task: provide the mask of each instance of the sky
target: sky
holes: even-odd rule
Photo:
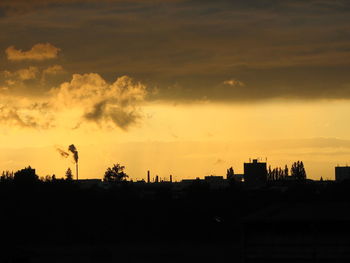
[[[304,161],[308,177],[312,179],[334,179],[334,166],[348,164],[350,155],[350,124],[348,114],[350,110],[350,3],[346,0],[253,0],[249,1],[163,0],[85,0],[32,0],[1,0],[0,8],[0,170],[16,170],[31,164],[40,176],[55,174],[61,178],[68,167],[75,167],[71,158],[62,158],[56,148],[67,150],[70,144],[74,144],[79,152],[80,178],[102,178],[106,168],[117,162],[126,166],[126,172],[133,180],[145,178],[148,170],[166,180],[171,173],[176,180],[214,175],[225,176],[227,168],[233,166],[236,173],[243,173],[243,163],[254,157],[266,160],[271,167],[289,165],[298,160]]]

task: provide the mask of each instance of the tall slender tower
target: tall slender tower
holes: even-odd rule
[[[73,145],[75,144],[70,144],[72,145],[69,145],[68,149],[73,155],[74,160],[76,165],[76,180],[78,180],[78,158],[79,160],[77,148]]]
[[[78,182],[78,162],[76,162],[76,179]]]

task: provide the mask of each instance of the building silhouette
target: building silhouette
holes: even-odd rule
[[[335,180],[338,182],[340,182],[345,180],[349,180],[350,178],[350,167],[346,166],[339,166],[335,167]]]
[[[267,181],[267,168],[266,162],[259,162],[258,159],[253,159],[253,161],[248,163],[244,163],[244,180],[245,184],[249,187],[260,187],[265,185]]]
[[[147,174],[147,183],[150,183],[151,182],[150,177],[150,172],[148,169]]]

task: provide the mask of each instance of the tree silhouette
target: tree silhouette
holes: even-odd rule
[[[0,178],[0,182],[3,182],[12,181],[14,176],[13,172],[11,172],[7,170],[5,171],[3,171],[1,176]]]
[[[227,174],[226,175],[227,177],[226,178],[230,180],[233,179],[234,175],[234,172],[233,167],[229,167],[231,168],[227,169]]]
[[[281,167],[278,167],[271,169],[271,166],[269,166],[267,173],[267,177],[269,181],[274,181],[283,180],[288,177],[289,172],[288,169],[287,164],[283,170]]]
[[[272,169],[270,165],[268,168],[267,174],[267,178],[270,182],[271,181],[285,180],[289,175],[289,170],[287,165],[286,164],[283,170],[281,167],[277,167]]]
[[[38,182],[39,181],[39,177],[36,174],[35,169],[33,169],[29,166],[25,168],[17,171],[17,172],[14,173],[14,182],[18,183],[22,183],[26,184]]]
[[[40,181],[45,182],[51,182],[52,178],[50,175],[46,175],[45,177],[40,177]]]
[[[289,176],[289,170],[287,165],[285,165],[284,172],[284,178],[285,178]]]
[[[291,176],[295,178],[297,180],[306,180],[306,174],[303,162],[301,161],[297,161],[292,164],[291,171]]]
[[[114,164],[113,167],[109,168],[108,167],[104,175],[104,181],[109,182],[117,182],[115,183],[126,181],[126,180],[128,177],[128,175],[124,172],[125,166],[121,166],[120,164]]]
[[[267,176],[268,180],[273,181],[274,180],[274,176],[273,178],[274,174],[273,173],[274,169],[270,168],[272,167],[270,165],[267,173]]]
[[[73,180],[73,176],[72,171],[70,168],[68,168],[65,173],[65,177],[67,181],[72,181]]]

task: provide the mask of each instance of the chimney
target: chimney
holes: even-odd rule
[[[170,175],[170,182],[172,182],[172,175]]]
[[[148,169],[147,174],[147,183],[150,183],[150,172]]]
[[[156,177],[155,182],[158,183],[159,182],[159,178],[157,174]]]
[[[78,162],[76,162],[76,180],[78,181],[79,180],[78,177]]]

